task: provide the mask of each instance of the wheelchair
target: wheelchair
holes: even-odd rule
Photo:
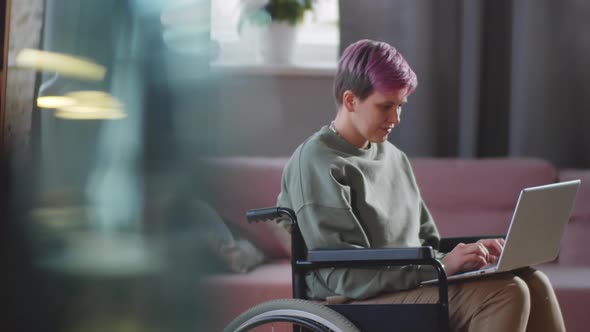
[[[235,319],[225,328],[223,332],[270,331],[257,329],[263,326],[272,326],[272,331],[307,331],[321,332],[326,331],[343,332],[436,331],[445,332],[449,331],[448,301],[448,286],[446,273],[440,261],[436,259],[431,246],[404,248],[362,249],[320,250],[307,250],[297,223],[297,217],[292,209],[280,207],[247,210],[248,223],[276,221],[286,219],[292,220],[291,245],[292,287],[293,299],[272,300],[258,305],[243,313]],[[371,268],[404,265],[430,265],[436,269],[438,277],[438,302],[433,304],[340,304],[334,305],[320,304],[305,298],[305,275],[308,270],[328,267]],[[438,249],[443,252],[451,251],[459,242],[470,243],[483,238],[503,237],[501,236],[487,236],[485,237],[459,237],[442,239]],[[280,324],[281,328],[275,329],[275,324]]]

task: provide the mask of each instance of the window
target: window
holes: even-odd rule
[[[313,10],[306,13],[302,24],[298,26],[296,42],[291,60],[292,65],[302,67],[336,68],[338,56],[339,39],[338,18],[338,0],[316,0],[313,5]],[[251,66],[259,66],[263,67],[268,64],[260,57],[258,45],[260,41],[259,36],[260,28],[245,23],[238,32],[238,24],[241,6],[244,0],[212,0],[211,37],[219,46],[219,54],[213,65],[224,66],[240,65]]]

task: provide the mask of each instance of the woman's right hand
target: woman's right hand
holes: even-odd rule
[[[461,272],[475,270],[479,269],[489,264],[495,263],[499,254],[495,248],[482,241],[479,242],[466,244],[462,243],[459,244],[441,260],[447,275],[452,275]],[[490,250],[494,252],[490,255]]]

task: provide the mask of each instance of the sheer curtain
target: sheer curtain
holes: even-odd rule
[[[584,37],[584,33],[589,30],[590,3],[578,0],[551,1],[515,0],[511,1],[455,0],[444,1],[420,0],[374,0],[369,2],[340,1],[341,46],[345,47],[356,40],[366,38],[382,40],[391,43],[403,54],[418,75],[419,85],[405,110],[402,124],[391,137],[392,141],[410,155],[416,156],[459,157],[469,158],[507,156],[523,156],[545,158],[560,167],[590,167],[590,115],[587,107],[590,89],[590,39]]]

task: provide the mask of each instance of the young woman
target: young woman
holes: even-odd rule
[[[340,59],[334,85],[335,98],[338,109],[334,121],[324,126],[297,148],[284,170],[278,205],[291,208],[296,212],[305,242],[309,249],[410,247],[417,246],[438,247],[439,235],[433,219],[422,199],[407,156],[387,140],[389,134],[401,121],[402,109],[417,85],[417,77],[399,51],[387,43],[361,39],[347,48]],[[504,273],[491,277],[453,283],[449,285],[450,324],[453,331],[565,331],[564,324],[558,303],[548,279],[542,272],[528,268],[513,272]],[[435,271],[431,267],[404,266],[384,269],[354,269],[336,268],[315,270],[307,275],[308,295],[314,299],[370,303],[435,303],[438,298],[437,288],[430,286],[420,286],[420,281],[435,278]],[[489,239],[470,244],[460,244],[447,254],[436,253],[449,275],[495,263],[503,248],[503,239]]]

